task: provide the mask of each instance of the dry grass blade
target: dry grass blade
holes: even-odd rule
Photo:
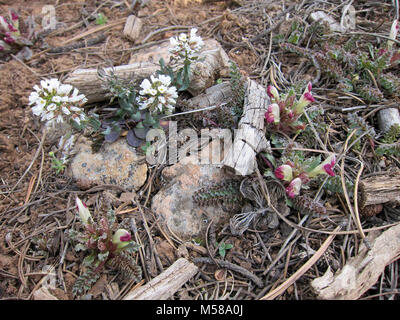
[[[290,277],[283,283],[275,289],[264,296],[259,300],[272,300],[276,298],[286,291],[286,290],[316,263],[319,258],[323,255],[330,245],[335,237],[335,235],[333,234],[329,236],[313,256],[299,269]],[[342,227],[338,226],[334,231],[338,231]]]
[[[340,174],[343,191],[346,201],[349,210],[363,240],[365,238],[365,234],[362,228],[360,218],[358,212],[355,212],[351,203],[347,190],[344,175],[344,164],[345,158],[343,155],[341,165],[341,170]],[[353,130],[346,140],[344,147],[344,150],[347,150],[347,146],[349,141],[351,138],[356,132],[356,130]],[[362,166],[358,174],[358,179],[361,174],[362,170]],[[358,208],[356,204],[354,208]],[[357,198],[356,196],[355,201]]]

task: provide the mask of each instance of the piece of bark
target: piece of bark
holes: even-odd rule
[[[379,236],[370,234],[368,238],[371,248],[369,251],[363,243],[360,247],[359,253],[348,261],[342,269],[334,275],[329,268],[323,276],[315,279],[310,284],[317,294],[319,299],[330,300],[355,300],[362,296],[366,291],[374,285],[384,271],[385,267],[397,259],[400,254],[400,225],[396,225],[381,233]]]
[[[387,109],[383,109],[378,112],[378,123],[379,127],[382,132],[386,132],[394,125],[400,125],[400,114],[398,108],[385,108]]]
[[[360,209],[370,205],[382,204],[390,202],[400,202],[400,171],[396,171],[394,172],[389,172],[382,175],[378,175],[369,177],[361,180],[359,184],[360,204]]]
[[[124,36],[130,40],[134,42],[139,38],[143,24],[142,19],[139,18],[134,15],[130,15],[127,19],[123,32]]]
[[[190,84],[188,91],[194,96],[199,94],[214,84],[217,77],[225,77],[229,75],[230,59],[220,44],[214,39],[204,40],[204,46],[199,57],[199,58],[193,67],[190,78]]]
[[[99,78],[97,69],[78,69],[71,73],[64,82],[77,88],[80,92],[84,94],[88,100],[87,103],[91,103],[105,100],[111,96],[108,90],[102,86],[102,80]],[[118,77],[125,79],[135,79],[140,80],[148,77],[158,69],[158,64],[147,62],[142,62],[140,63],[135,63],[127,65],[118,66],[113,68],[105,68],[104,71],[108,74],[110,74],[112,70]]]
[[[232,98],[232,90],[231,86],[229,82],[224,82],[213,86],[206,89],[204,93],[198,95],[188,100],[188,104],[187,109],[190,110],[194,110],[213,106],[218,105],[222,103],[227,102]]]
[[[270,100],[266,93],[265,89],[254,81],[249,79],[245,96],[244,104],[243,115],[239,123],[238,129],[235,135],[234,141],[223,162],[224,165],[232,168],[239,174],[244,176],[253,173],[257,164],[256,163],[256,154],[262,151],[266,151],[270,152],[270,145],[265,136],[265,124],[264,117]]]
[[[198,272],[198,267],[184,258],[180,258],[172,264],[169,268],[145,285],[127,294],[122,300],[165,300],[169,298],[173,295],[191,278]]]
[[[188,91],[194,95],[196,95],[202,92],[213,84],[217,76],[227,76],[229,73],[229,58],[219,43],[215,39],[204,40],[204,46],[199,56],[199,61],[194,64],[191,69],[191,82]],[[150,47],[144,50],[139,51],[133,55],[129,64],[110,68],[105,68],[105,72],[110,73],[114,68],[114,74],[119,78],[136,80],[139,82],[145,78],[149,78],[153,74],[160,68],[159,61],[162,56],[167,63],[169,60],[169,40],[162,44]],[[72,72],[64,82],[78,88],[88,99],[87,103],[91,103],[105,100],[110,97],[109,91],[102,86],[102,82],[97,73],[97,69],[79,69]]]

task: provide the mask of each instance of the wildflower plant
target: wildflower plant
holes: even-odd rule
[[[337,82],[337,88],[347,92],[353,92],[357,94],[368,103],[378,103],[384,99],[399,96],[400,88],[400,82],[396,74],[392,71],[400,62],[400,53],[395,44],[398,35],[399,25],[397,18],[392,23],[389,33],[389,40],[382,43],[380,47],[374,46],[368,42],[364,45],[357,44],[358,36],[354,36],[342,45],[333,45],[327,42],[322,45],[319,43],[315,49],[306,49],[290,43],[284,43],[280,45],[284,50],[295,53],[310,60],[318,72]]]
[[[114,232],[112,228],[116,219],[114,212],[110,210],[106,217],[101,218],[99,221],[95,221],[86,205],[77,196],[76,203],[79,218],[84,232],[78,232],[74,230],[70,230],[70,238],[78,243],[75,246],[75,251],[88,251],[89,253],[84,260],[83,264],[87,269],[77,281],[72,291],[76,295],[80,294],[89,289],[91,284],[93,284],[92,280],[97,278],[100,272],[107,265],[111,265],[116,266],[114,261],[126,261],[126,259],[130,259],[132,271],[131,275],[135,276],[135,280],[139,281],[141,276],[141,271],[138,267],[135,262],[126,252],[138,251],[139,245],[131,239],[131,235],[126,229],[119,229]]]
[[[24,46],[31,45],[31,42],[27,38],[23,36],[20,30],[20,18],[16,12],[10,10],[8,17],[0,15],[0,56],[8,53],[12,53],[16,49],[20,48]]]
[[[203,41],[200,37],[196,35],[197,29],[192,29],[188,35],[182,34],[176,38],[172,37],[170,40],[171,46],[169,50],[171,54],[170,64],[166,65],[164,60],[160,59],[160,69],[148,78],[142,80],[138,89],[135,83],[117,77],[113,72],[107,72],[103,69],[99,69],[98,74],[103,81],[104,85],[110,92],[112,96],[111,101],[112,103],[116,98],[119,106],[114,114],[102,123],[104,140],[108,142],[115,142],[125,131],[128,144],[134,147],[139,147],[145,143],[146,136],[148,131],[153,128],[160,128],[160,118],[166,115],[170,115],[174,112],[179,92],[187,89],[189,85],[190,66],[193,62],[198,60],[198,54],[203,45]]]
[[[148,109],[152,113],[163,113],[168,115],[173,113],[178,95],[176,87],[171,86],[171,78],[168,76],[160,74],[158,77],[150,76],[150,80],[146,79],[140,84],[141,89],[139,92],[140,96],[138,97],[139,109],[141,110]]]
[[[267,93],[271,100],[271,104],[267,106],[267,111],[265,114],[265,118],[269,131],[283,132],[288,134],[295,133],[305,128],[305,124],[300,119],[306,106],[315,101],[315,100],[311,92],[312,88],[311,82],[309,82],[300,98],[296,101],[296,95],[294,90],[290,89],[288,93],[284,95],[280,95],[278,91],[274,86],[270,85],[267,88]]]
[[[160,64],[161,70],[157,73],[168,75],[171,79],[172,84],[178,88],[178,91],[184,91],[189,87],[190,81],[190,68],[191,64],[199,60],[199,54],[204,45],[204,43],[201,37],[196,35],[198,29],[194,28],[190,30],[189,35],[182,33],[177,37],[170,37],[170,45],[169,52],[171,55],[170,62],[167,66],[164,60],[160,58]]]
[[[310,180],[322,175],[334,177],[335,175],[333,169],[336,163],[336,158],[334,154],[329,155],[322,163],[320,157],[312,157],[304,158],[303,156],[295,155],[291,160],[284,157],[280,158],[283,164],[276,167],[272,174],[271,171],[269,174],[282,181],[285,186],[286,193],[289,198],[292,199],[299,195],[302,188],[306,188]]]
[[[65,121],[74,121],[79,127],[82,121],[86,120],[86,115],[81,107],[87,100],[84,94],[79,94],[79,90],[68,84],[63,84],[56,78],[41,80],[40,86],[36,85],[33,87],[34,91],[29,95],[29,105],[31,105],[33,114],[40,117],[42,121],[46,123],[46,126],[54,126],[58,123],[62,123]]]
[[[36,116],[40,117],[41,121],[45,122],[45,128],[55,127],[58,124],[67,123],[71,124],[71,131],[61,137],[58,146],[61,157],[57,158],[54,152],[48,153],[51,158],[52,166],[58,174],[64,171],[66,165],[73,150],[73,146],[76,138],[72,133],[72,127],[79,130],[85,127],[88,119],[84,111],[81,107],[87,100],[84,94],[79,94],[79,90],[68,84],[63,84],[56,78],[41,80],[40,85],[35,85],[29,97],[29,104],[32,109],[32,113]]]

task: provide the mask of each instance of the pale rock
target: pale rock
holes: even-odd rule
[[[193,194],[201,188],[209,184],[218,183],[227,180],[232,179],[233,176],[214,164],[198,164],[194,163],[194,156],[188,156],[172,166],[165,168],[162,172],[162,178],[168,182],[152,199],[152,210],[166,225],[167,229],[185,241],[200,236],[204,236],[207,227],[211,220],[217,225],[227,223],[233,214],[225,211],[221,206],[214,206],[200,207],[192,201]],[[218,144],[211,143],[210,149],[206,148],[202,150],[212,157]],[[211,151],[211,155],[207,153]]]
[[[323,11],[317,11],[310,14],[310,18],[314,21],[319,21],[327,24],[331,32],[346,32],[350,30],[355,29],[356,23],[355,10],[353,6],[346,6],[344,9],[345,12],[342,13],[342,18],[339,24],[334,18]]]
[[[145,182],[147,178],[147,166],[144,156],[138,154],[135,149],[127,144],[125,139],[120,139],[111,144],[105,143],[98,153],[92,153],[91,144],[88,139],[81,137],[77,142],[74,148],[76,154],[71,161],[67,174],[71,175],[75,180],[82,181],[88,185],[105,184],[112,184],[120,186],[129,191],[138,190]]]

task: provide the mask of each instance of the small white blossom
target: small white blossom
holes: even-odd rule
[[[171,81],[171,77],[164,75],[160,75],[157,77],[151,74],[150,80],[144,79],[140,86],[143,89],[139,91],[140,96],[137,99],[139,106],[140,110],[146,109],[150,109],[151,112],[158,111],[161,113],[171,113],[173,112],[176,101],[175,99],[178,97],[177,90],[174,86],[170,87]]]
[[[64,107],[61,107],[62,112],[66,115],[70,115],[71,113],[71,112],[67,107],[63,106]]]
[[[197,29],[193,28],[190,32],[189,37],[183,33],[178,36],[178,38],[171,37],[170,40],[171,48],[169,48],[169,51],[172,55],[173,59],[180,61],[180,60],[192,62],[196,60],[200,51],[204,45],[204,43],[201,37],[196,35]]]
[[[79,94],[79,90],[68,84],[65,85],[61,83],[55,78],[50,79],[45,79],[40,81],[40,88],[37,84],[33,87],[34,91],[32,91],[29,97],[29,105],[31,105],[33,114],[41,117],[41,121],[45,121],[47,125],[54,125],[56,123],[61,123],[71,117],[74,121],[77,118],[81,120],[85,119],[83,110],[79,107],[84,104],[87,100],[83,94]]]
[[[38,92],[35,92],[35,91],[31,93],[29,97],[29,105],[36,103],[39,98],[40,98]]]
[[[33,114],[37,116],[40,116],[42,113],[44,109],[44,106],[39,105],[35,105],[32,109]]]
[[[53,111],[57,109],[57,105],[53,103],[51,103],[51,104],[47,106],[47,110],[49,111]]]
[[[63,84],[62,86],[61,84],[57,90],[57,94],[62,95],[68,95],[71,91],[74,88],[71,85],[67,84]]]
[[[158,87],[158,91],[163,94],[164,93],[167,91],[167,87],[163,85],[161,85]]]

